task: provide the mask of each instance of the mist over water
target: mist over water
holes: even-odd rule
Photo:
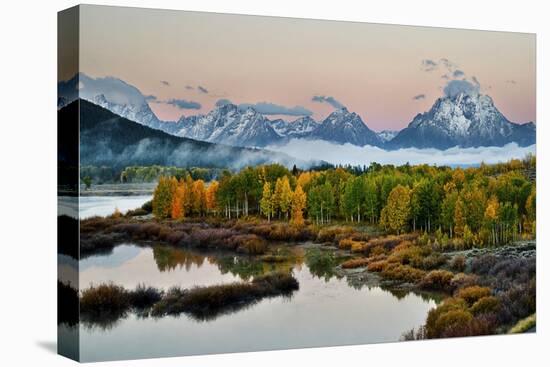
[[[401,165],[406,163],[415,164],[445,165],[454,166],[467,166],[478,165],[483,162],[489,164],[504,162],[514,158],[522,158],[531,153],[536,154],[536,145],[521,147],[514,143],[508,144],[502,147],[489,147],[463,148],[455,147],[445,150],[408,148],[388,151],[377,147],[369,146],[360,147],[350,144],[336,144],[320,140],[292,139],[288,143],[279,146],[275,145],[267,147],[267,149],[283,152],[294,157],[304,160],[323,160],[332,164],[368,165],[373,163]]]

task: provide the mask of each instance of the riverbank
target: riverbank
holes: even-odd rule
[[[129,241],[145,244],[165,243],[178,248],[224,251],[253,257],[264,263],[283,263],[290,255],[280,248],[302,248],[310,270],[319,277],[337,276],[346,280],[350,286],[359,288],[376,286],[396,292],[437,293],[443,302],[429,313],[424,326],[405,335],[405,339],[431,338],[504,333],[514,324],[535,312],[536,243],[531,241],[499,247],[446,252],[429,235],[414,233],[398,235],[384,235],[367,227],[342,224],[293,226],[286,222],[270,222],[254,218],[235,219],[205,218],[157,221],[148,217],[117,214],[106,218],[97,217],[81,221],[81,252],[84,256],[111,249],[118,243]]]

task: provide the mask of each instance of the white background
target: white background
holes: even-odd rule
[[[55,355],[56,322],[56,12],[78,3],[71,1],[46,1],[3,0],[1,4],[0,81],[1,104],[0,117],[0,247],[0,364],[4,366],[55,366],[75,363]],[[548,365],[548,291],[549,281],[545,267],[549,265],[548,192],[548,166],[549,109],[550,21],[544,1],[479,1],[459,0],[451,1],[352,1],[342,0],[330,2],[295,0],[247,1],[243,0],[195,1],[120,1],[98,1],[104,4],[312,18],[527,32],[537,32],[537,56],[538,210],[538,306],[536,335],[504,336],[315,349],[102,363],[97,365],[162,366],[293,366],[298,364],[321,366],[369,365],[374,366],[415,365],[432,366],[525,366]]]

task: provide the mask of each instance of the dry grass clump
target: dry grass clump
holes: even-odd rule
[[[411,283],[416,283],[423,279],[426,273],[425,271],[412,267],[408,265],[404,265],[396,263],[388,263],[386,267],[381,271],[381,275],[385,278],[396,281]]]
[[[471,274],[458,273],[453,276],[453,277],[451,281],[451,285],[452,289],[459,289],[468,287],[473,286],[478,284],[479,280],[478,276]]]
[[[466,260],[465,256],[461,255],[458,255],[453,257],[450,263],[450,267],[454,270],[459,272],[463,272],[466,268]]]
[[[124,312],[131,306],[129,292],[122,287],[110,283],[108,284],[102,284],[98,286],[93,285],[89,288],[83,291],[80,298],[80,309],[81,313],[99,314],[104,313],[119,314]]]
[[[83,291],[80,297],[80,310],[86,322],[111,323],[122,317],[131,309],[140,310],[150,309],[153,316],[174,315],[182,313],[187,313],[199,319],[213,318],[217,315],[249,305],[263,298],[290,294],[299,288],[298,282],[291,274],[278,272],[255,277],[251,282],[223,284],[205,287],[196,287],[188,290],[174,287],[166,292],[150,287],[140,285],[134,290],[127,290],[120,286],[109,283],[91,287]]]
[[[367,265],[367,269],[368,271],[377,272],[381,272],[384,270],[385,270],[389,263],[388,264],[387,260],[379,260],[377,261],[368,262],[370,263]]]
[[[480,299],[484,297],[487,297],[491,295],[491,290],[487,287],[483,287],[476,285],[460,289],[457,293],[457,297],[462,299],[470,306],[471,306]]]
[[[352,227],[346,226],[330,226],[332,227],[327,227],[320,229],[317,235],[317,241],[323,243],[330,242],[337,243],[341,239],[351,236],[355,231]]]
[[[494,313],[498,312],[500,306],[500,302],[498,298],[493,296],[485,296],[476,301],[469,309],[472,314],[476,316],[478,315],[490,313]]]
[[[341,264],[342,268],[347,269],[352,269],[356,268],[365,267],[369,264],[369,259],[367,258],[357,258],[355,259],[351,259],[346,261]]]
[[[290,274],[277,272],[255,277],[250,283],[234,283],[217,285],[205,287],[196,287],[189,290],[183,290],[177,287],[170,289],[162,300],[154,305],[152,311],[153,316],[174,315],[182,313],[187,313],[197,318],[202,319],[209,318],[237,307],[243,307],[266,297],[288,294],[295,290],[299,287],[297,280]]]
[[[419,287],[424,289],[438,291],[448,291],[452,290],[451,282],[454,276],[452,272],[444,270],[432,270],[419,282]]]

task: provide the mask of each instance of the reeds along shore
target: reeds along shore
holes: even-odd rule
[[[197,319],[202,320],[214,318],[222,314],[246,307],[266,297],[289,296],[300,287],[298,282],[291,274],[275,272],[255,277],[251,282],[241,282],[186,289],[175,287],[165,291],[142,285],[133,290],[128,290],[114,284],[103,284],[85,289],[80,296],[80,310],[84,321],[93,324],[94,322],[100,324],[106,320],[113,321],[123,317],[130,311],[136,311],[143,315],[145,313],[155,317],[185,313]]]

